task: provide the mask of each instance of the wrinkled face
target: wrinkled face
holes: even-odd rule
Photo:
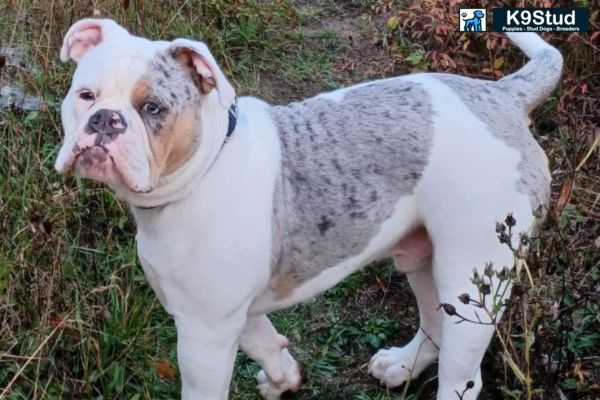
[[[70,173],[114,185],[122,185],[134,192],[149,192],[155,187],[159,178],[173,172],[185,163],[200,140],[200,126],[199,115],[202,99],[200,83],[187,65],[186,56],[170,49],[163,42],[150,42],[140,38],[130,37],[116,42],[103,44],[90,51],[80,62],[74,75],[71,88],[62,105],[62,116],[65,133],[65,142],[57,160],[56,167],[61,173]]]

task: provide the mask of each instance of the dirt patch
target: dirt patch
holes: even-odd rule
[[[369,80],[383,78],[394,72],[395,60],[383,37],[383,32],[389,13],[372,14],[369,7],[343,6],[339,9],[329,8],[324,12],[321,6],[304,4],[301,9],[305,19],[296,29],[294,33],[302,38],[302,45],[308,54],[308,62],[313,62],[320,57],[329,58],[331,62],[326,71],[320,70],[323,75],[327,75],[329,79],[306,79],[299,85],[289,81],[278,70],[263,74],[261,78],[263,91],[267,98],[281,104],[303,99],[325,90],[329,90]],[[292,49],[282,51],[289,56],[297,53],[297,45]],[[324,86],[324,81],[330,81],[329,86]],[[285,60],[288,64],[293,61]],[[335,45],[330,44],[335,40]]]
[[[336,71],[346,85],[361,82],[365,80],[384,78],[393,71],[395,63],[389,49],[385,47],[381,32],[386,20],[386,15],[370,15],[364,14],[352,16],[340,14],[328,18],[305,28],[304,31],[308,37],[324,30],[332,30],[345,45],[345,51],[341,56],[336,64]]]

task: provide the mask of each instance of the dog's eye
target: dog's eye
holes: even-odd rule
[[[161,113],[162,109],[157,103],[152,102],[144,103],[143,110],[149,114],[154,115],[159,115]]]
[[[85,101],[95,101],[96,96],[95,95],[92,91],[85,89],[86,90],[81,90],[79,93],[79,98]]]

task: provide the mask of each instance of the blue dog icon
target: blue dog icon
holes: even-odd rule
[[[473,12],[473,18],[464,20],[465,23],[464,28],[465,31],[482,31],[481,20],[485,15],[483,11],[479,10],[477,10]],[[466,18],[466,13],[463,13],[462,16]]]

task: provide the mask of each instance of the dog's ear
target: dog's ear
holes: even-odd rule
[[[176,39],[171,43],[170,50],[172,56],[184,66],[191,69],[197,86],[202,93],[207,94],[215,88],[218,93],[221,105],[227,108],[232,104],[235,98],[235,91],[233,87],[229,82],[215,60],[208,48],[204,43],[183,39]]]
[[[60,60],[65,62],[71,59],[77,62],[91,49],[101,43],[128,34],[127,30],[112,20],[108,19],[91,19],[87,18],[79,21],[72,25],[66,34],[63,40],[63,44],[60,53]]]

